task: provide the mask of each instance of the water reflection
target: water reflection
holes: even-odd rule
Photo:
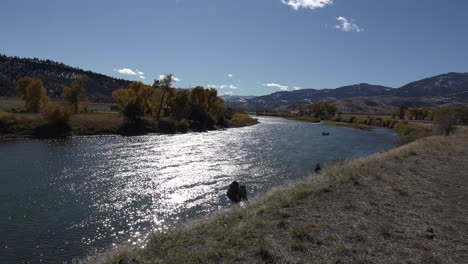
[[[82,256],[90,250],[100,249],[118,243],[142,244],[151,230],[165,230],[171,225],[202,216],[231,206],[225,195],[227,187],[234,179],[248,186],[249,198],[259,197],[273,187],[304,177],[312,171],[317,163],[324,164],[333,160],[369,154],[391,148],[396,137],[391,131],[380,129],[370,132],[334,127],[326,127],[332,136],[322,137],[323,126],[275,118],[261,117],[261,124],[250,127],[209,132],[177,135],[152,135],[136,137],[105,136],[93,137],[78,137],[66,140],[41,141],[37,140],[7,141],[0,144],[1,185],[0,190],[1,229],[0,262],[59,262]]]

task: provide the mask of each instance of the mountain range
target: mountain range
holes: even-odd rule
[[[261,96],[249,99],[239,98],[226,101],[226,105],[230,107],[241,108],[249,110],[280,110],[295,110],[297,106],[319,102],[331,102],[335,103],[340,111],[347,112],[387,112],[392,109],[399,106],[404,105],[411,107],[455,106],[468,104],[468,73],[448,73],[412,82],[399,88],[394,88],[364,83],[340,87],[333,89],[305,89],[294,91],[286,91],[276,92],[269,95]]]
[[[399,88],[394,88],[364,83],[345,86],[333,89],[305,89],[293,91],[283,91],[257,97],[251,96],[224,95],[225,105],[229,107],[242,108],[248,110],[295,110],[298,105],[320,102],[334,102],[340,111],[347,112],[387,112],[401,105],[406,105],[410,107],[432,106],[452,106],[468,104],[468,73],[448,73],[409,83]],[[62,63],[46,60],[12,57],[0,55],[0,96],[16,96],[15,81],[22,77],[27,76],[41,78],[50,96],[54,98],[59,97],[64,86],[68,86],[78,75],[86,75],[89,79],[86,93],[93,102],[112,102],[111,95],[114,90],[127,87],[131,81],[110,77],[105,75],[68,66]]]

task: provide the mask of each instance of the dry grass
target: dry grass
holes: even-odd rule
[[[115,134],[120,132],[119,130],[124,122],[124,118],[117,113],[94,113],[92,114],[80,114],[71,116],[68,122],[74,135],[79,135]],[[31,137],[35,135],[38,128],[47,124],[47,121],[42,114],[18,113],[7,113],[11,120],[9,129],[5,132],[0,131],[0,137],[10,138],[15,137]]]
[[[81,114],[73,115],[70,120],[69,123],[72,129],[75,134],[84,135],[109,134],[117,134],[124,123],[124,117],[117,113],[97,113],[95,114]]]
[[[0,98],[0,110],[4,110],[10,112],[18,112],[25,111],[25,103],[21,99],[8,97],[9,98],[1,97]],[[115,110],[111,110],[111,106],[115,105],[116,104],[108,103],[90,103],[89,107],[88,108],[90,112],[103,113],[116,112]],[[60,100],[55,99],[51,102],[56,103],[60,103]]]
[[[120,248],[80,261],[84,263],[461,263],[468,258],[466,243],[468,219],[467,186],[468,134],[462,133],[448,137],[428,137],[381,154],[376,154],[366,158],[334,164],[319,174],[288,187],[274,190],[263,199],[252,202],[243,208],[235,207],[208,220],[175,229],[165,234],[155,233],[144,249]]]
[[[346,123],[328,122],[324,122],[323,124],[325,125],[336,126],[352,128],[362,130],[369,131],[373,129],[369,126],[363,124],[353,123]]]

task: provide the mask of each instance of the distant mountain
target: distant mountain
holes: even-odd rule
[[[127,87],[130,81],[121,79],[114,78],[101,74],[72,67],[56,62],[49,60],[32,59],[13,57],[9,57],[4,55],[0,55],[0,96],[12,96],[16,95],[14,83],[20,78],[26,76],[40,78],[43,82],[48,92],[51,97],[59,97],[64,86],[69,86],[78,75],[85,75],[89,77],[88,88],[86,92],[92,101],[105,102],[112,102],[111,95],[114,90]]]
[[[335,89],[323,89],[319,90],[313,89],[305,89],[293,91],[286,91],[276,92],[272,94],[253,98],[254,99],[240,101],[238,100],[231,100],[225,103],[227,106],[234,107],[251,109],[255,109],[259,107],[271,109],[288,108],[288,106],[302,104],[308,104],[321,101],[334,101],[338,99],[365,96],[372,96],[381,95],[393,88],[364,83],[360,84],[346,86]]]
[[[448,73],[412,82],[402,87],[391,92],[389,94],[394,96],[405,97],[437,96],[448,97],[460,97],[464,98],[468,97],[468,73]]]
[[[245,100],[254,98],[257,96],[247,96],[231,95],[223,95],[219,96],[219,97],[226,101],[228,100],[241,99],[245,99]]]
[[[392,109],[401,105],[406,105],[410,107],[435,106],[451,106],[468,104],[468,73],[448,73],[410,83],[399,88],[393,88],[365,83],[341,87],[334,89],[306,89],[294,91],[288,91],[276,92],[272,94],[241,101],[237,100],[230,100],[225,103],[228,107],[244,108],[248,110],[295,110],[299,104],[309,104],[317,102],[332,102],[336,103],[340,111],[347,112],[374,112],[391,111]]]

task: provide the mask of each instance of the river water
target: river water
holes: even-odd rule
[[[234,179],[247,186],[249,198],[261,197],[273,187],[282,185],[309,176],[318,162],[323,168],[335,160],[363,156],[386,150],[394,146],[397,136],[390,130],[377,128],[370,132],[269,117],[258,117],[261,123],[254,126],[201,133],[192,133],[172,135],[151,135],[132,137],[108,136],[75,137],[58,140],[0,140],[0,263],[60,263],[84,256],[97,250],[111,247],[115,244],[129,243],[142,246],[149,231],[162,230],[188,220],[207,216],[214,212],[228,208],[232,205],[225,195],[228,186]],[[331,136],[321,136],[322,131],[329,131]]]

